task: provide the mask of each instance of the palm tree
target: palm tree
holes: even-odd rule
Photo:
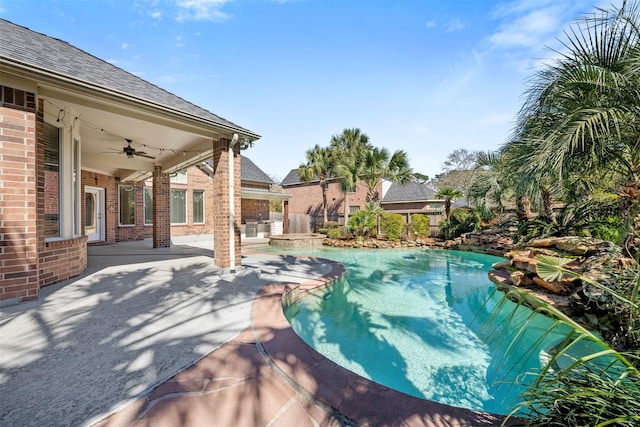
[[[333,166],[333,157],[330,149],[326,147],[322,147],[316,145],[311,149],[307,150],[306,155],[307,162],[299,166],[298,170],[298,174],[302,181],[308,184],[317,178],[322,192],[323,216],[323,224],[326,224],[328,220],[327,209],[327,181],[331,174]]]
[[[407,153],[401,150],[395,151],[393,155],[389,159],[389,152],[384,148],[380,149],[376,147],[365,153],[362,179],[368,188],[366,200],[369,202],[378,201],[379,197],[377,190],[383,179],[404,183],[408,182],[413,178],[413,173],[409,165]]]
[[[635,219],[640,211],[640,24],[640,3],[623,1],[622,7],[597,12],[578,21],[566,32],[565,51],[559,58],[536,74],[527,93],[527,99],[519,114],[514,139],[536,147],[521,164],[527,166],[520,171],[533,180],[551,176],[559,184],[571,175],[579,174],[584,176],[608,174],[610,179],[617,180],[621,215],[627,227],[627,246],[631,243],[638,224]],[[633,255],[633,248],[628,248]]]
[[[464,194],[459,190],[448,187],[442,187],[434,196],[439,199],[444,199],[444,204],[446,221],[449,222],[451,210],[452,201],[459,198]]]
[[[372,149],[368,136],[357,128],[343,130],[342,134],[332,136],[330,144],[330,149],[335,160],[334,167],[334,174],[341,184],[342,191],[344,192],[344,218],[345,226],[348,222],[349,212],[348,196],[349,192],[354,192],[363,173],[364,158],[367,152]]]

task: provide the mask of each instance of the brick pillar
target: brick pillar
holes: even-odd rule
[[[0,85],[0,185],[1,189],[0,194],[0,303],[5,304],[38,298],[38,245],[37,222],[38,214],[36,172],[37,151],[36,146],[36,103],[35,94]],[[42,232],[44,242],[44,229]]]
[[[240,192],[241,184],[240,161],[240,152],[238,146],[234,147],[233,154],[233,172],[234,176],[233,197],[234,201],[233,236],[234,247],[232,255],[230,234],[231,228],[231,215],[229,167],[229,146],[231,141],[227,139],[222,139],[213,142],[213,164],[214,174],[213,178],[214,214],[214,262],[216,266],[225,269],[231,268],[233,258],[235,270],[241,266],[241,243],[240,239],[241,223],[241,203]]]
[[[170,215],[170,178],[168,174],[162,172],[162,167],[155,166],[153,176],[153,248],[171,247]]]

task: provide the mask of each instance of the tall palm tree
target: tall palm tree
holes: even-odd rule
[[[369,202],[379,201],[379,195],[376,191],[383,179],[387,179],[401,183],[409,182],[413,176],[413,172],[409,165],[408,157],[406,152],[401,150],[395,151],[393,155],[389,158],[389,152],[384,148],[373,147],[370,151],[366,152],[364,158],[363,173],[362,178],[368,190],[366,200]]]
[[[442,187],[434,196],[439,199],[444,199],[444,204],[446,221],[449,222],[451,210],[452,201],[459,198],[464,194],[459,190],[448,187]]]
[[[323,224],[326,224],[328,220],[327,207],[327,181],[331,174],[333,166],[333,158],[331,150],[327,147],[316,146],[306,151],[306,163],[301,164],[298,169],[298,174],[301,180],[307,184],[316,179],[318,179],[322,193],[323,215]]]
[[[525,171],[532,181],[549,175],[560,182],[572,174],[585,176],[601,174],[605,171],[618,182],[621,215],[627,227],[627,245],[640,225],[635,220],[640,210],[640,3],[623,1],[622,6],[609,11],[603,9],[578,21],[566,33],[565,52],[535,75],[527,93],[527,98],[519,114],[515,134],[515,140],[534,145],[536,149],[527,156]],[[531,125],[532,122],[545,125]]]
[[[354,192],[363,173],[364,158],[366,154],[372,147],[369,142],[369,137],[357,128],[343,130],[342,134],[332,136],[330,144],[330,148],[335,161],[333,170],[336,177],[339,181],[344,194],[344,216],[345,226],[348,222],[349,212],[348,196],[349,192]]]

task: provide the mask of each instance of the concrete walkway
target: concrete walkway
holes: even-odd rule
[[[89,268],[79,277],[44,289],[38,300],[0,309],[0,426],[91,426],[112,413],[126,414],[156,394],[171,386],[171,377],[199,360],[208,369],[216,363],[239,368],[244,382],[258,377],[246,374],[247,363],[267,376],[272,375],[263,363],[259,364],[258,354],[243,355],[244,349],[249,349],[253,340],[248,334],[240,334],[249,327],[251,306],[258,290],[265,284],[277,282],[302,283],[329,273],[332,267],[323,261],[252,253],[243,254],[243,268],[236,274],[226,274],[213,265],[211,242],[153,250],[148,241],[89,247]],[[293,398],[309,417],[309,425],[336,425],[332,418],[309,402],[303,402],[284,381],[270,382],[269,391],[250,402],[264,402],[266,407],[241,407],[233,404],[237,417],[211,420],[204,425],[273,425],[286,410],[268,403],[272,396],[284,396],[287,407],[294,406]],[[165,417],[166,425],[203,425],[200,421],[195,424]],[[261,393],[259,389],[237,389],[238,393]],[[101,423],[115,423],[126,418],[121,415]],[[150,422],[147,418],[143,425],[160,425],[157,418]],[[147,413],[137,413],[130,424]],[[231,381],[231,375],[215,385]],[[243,396],[236,396],[229,401],[236,402]],[[191,407],[188,414],[198,413]]]

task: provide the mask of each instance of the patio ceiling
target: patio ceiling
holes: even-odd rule
[[[171,173],[210,158],[212,154],[212,142],[220,138],[232,139],[234,131],[204,125],[194,118],[176,117],[176,112],[143,108],[133,105],[127,105],[79,94],[61,93],[52,89],[42,88],[39,93],[45,100],[45,108],[54,114],[65,111],[59,115],[69,126],[79,126],[82,147],[81,154],[82,169],[118,177],[122,181],[135,181],[148,178],[156,166],[161,166],[164,172]],[[155,159],[138,156],[128,158],[122,148],[128,145],[127,139],[131,141],[131,145],[136,151],[143,152]]]

